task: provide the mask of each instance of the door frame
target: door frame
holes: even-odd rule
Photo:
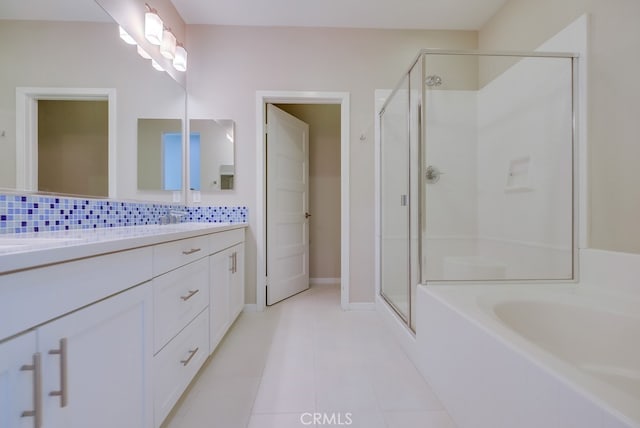
[[[343,310],[349,309],[349,284],[350,270],[349,265],[350,237],[349,232],[350,210],[349,202],[350,176],[350,146],[349,142],[350,130],[349,122],[350,116],[350,96],[348,92],[282,91],[256,91],[256,177],[257,181],[256,226],[256,308],[259,312],[266,308],[266,247],[267,243],[266,234],[266,138],[265,128],[266,124],[266,104],[331,104],[340,105],[341,111],[341,251],[341,306]]]
[[[50,87],[16,87],[16,184],[18,189],[26,189],[32,191],[37,191],[38,151],[38,142],[37,138],[38,122],[37,106],[39,100],[108,101],[108,197],[114,199],[117,194],[117,137],[116,108],[116,88],[72,88]]]

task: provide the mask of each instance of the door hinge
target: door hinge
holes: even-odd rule
[[[265,124],[264,126],[264,130],[265,134],[268,134],[269,132],[269,128],[268,124]]]

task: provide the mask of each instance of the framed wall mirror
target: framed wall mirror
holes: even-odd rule
[[[173,191],[149,189],[139,190],[137,183],[137,146],[138,118],[179,118],[184,122],[186,115],[186,90],[166,73],[153,70],[150,62],[137,54],[135,46],[125,44],[119,37],[118,24],[94,1],[78,1],[77,8],[58,8],[43,21],[38,18],[39,10],[20,0],[3,0],[3,9],[0,13],[0,54],[12,60],[0,69],[0,189],[32,193],[47,193],[167,202],[173,201]],[[108,130],[106,136],[96,137],[86,126],[85,118],[69,119],[69,125],[79,125],[48,141],[65,141],[60,147],[86,148],[98,140],[103,141],[101,147],[90,156],[77,156],[77,150],[56,148],[40,149],[37,119],[39,101],[74,101],[73,92],[82,100],[93,101],[97,97],[108,102]],[[67,166],[48,175],[58,177],[61,173],[74,172],[66,183],[82,183],[80,187],[60,185],[47,177],[46,167],[63,163]],[[99,94],[81,94],[96,89],[103,92]],[[62,160],[57,157],[64,153],[72,155]],[[52,113],[54,117],[58,108],[54,104]],[[88,162],[89,157],[100,163],[96,164]]]

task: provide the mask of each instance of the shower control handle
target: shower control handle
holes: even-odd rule
[[[442,172],[436,167],[432,165],[428,165],[426,169],[426,182],[430,184],[434,184],[438,182],[440,180],[441,176],[445,172]]]

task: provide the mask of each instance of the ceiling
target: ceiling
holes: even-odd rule
[[[324,0],[320,1],[306,0],[171,0],[187,24],[249,25],[264,26],[299,26],[400,29],[441,29],[478,30],[508,0]],[[71,21],[103,21],[108,20],[103,11],[91,0],[0,0],[0,19],[66,20]],[[152,5],[154,0],[146,0]]]
[[[110,22],[110,18],[94,0],[0,0],[0,19],[31,20],[71,21]]]
[[[361,28],[410,29],[444,29],[477,30],[503,6],[506,0],[325,0],[318,1],[310,0],[172,0],[185,21],[189,24],[280,26],[344,27]]]

